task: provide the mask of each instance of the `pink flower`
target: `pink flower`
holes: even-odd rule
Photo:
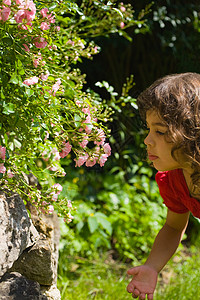
[[[60,86],[61,82],[60,78],[58,78],[56,82],[52,87],[52,91],[54,91],[53,95],[55,96],[55,95],[58,90]]]
[[[96,159],[94,158],[90,158],[86,161],[85,165],[88,167],[91,167],[95,165],[96,163]]]
[[[83,153],[77,158],[79,159],[75,159],[76,164],[75,167],[79,166],[77,167],[79,167],[83,165],[86,161],[88,158],[88,154],[87,153]]]
[[[0,158],[3,160],[5,160],[6,148],[0,145]]]
[[[48,213],[51,214],[52,214],[54,210],[54,206],[53,205],[49,205],[48,208]]]
[[[106,154],[102,154],[99,160],[99,163],[101,167],[105,165],[104,164],[107,160],[108,155]]]
[[[10,168],[7,172],[8,179],[9,178],[11,178],[15,175],[11,172]]]
[[[67,217],[67,221],[68,223],[71,222],[74,217],[72,216],[70,212],[67,214],[68,219]]]
[[[3,0],[3,4],[8,5],[10,6],[11,4],[11,0]]]
[[[58,196],[59,195],[54,192],[51,193],[51,198],[53,201],[57,201],[58,197]]]
[[[63,144],[64,146],[62,150],[59,154],[61,158],[63,158],[67,156],[70,152],[72,147],[69,143],[69,142],[66,143],[65,141]]]
[[[22,5],[22,4],[24,0],[15,0],[16,4],[18,5]]]
[[[93,50],[95,54],[98,53],[98,49],[96,45],[93,49]]]
[[[3,175],[6,171],[6,167],[5,169],[4,163],[0,163],[0,173],[3,173]]]
[[[68,200],[67,205],[68,208],[72,208],[72,205],[70,200]]]
[[[34,20],[36,12],[36,7],[32,0],[26,0],[25,2],[19,1],[18,1],[20,5],[20,10],[18,10],[16,14],[14,16],[15,21],[18,23],[22,23],[24,21],[22,20],[30,21]]]
[[[1,9],[0,12],[0,20],[3,20],[1,21],[6,22],[8,20],[11,10],[9,7],[3,7],[2,11]]]
[[[91,123],[91,116],[88,114],[84,122],[82,122],[87,124],[89,125],[85,125],[85,132],[88,134],[90,134],[92,130],[93,125]]]
[[[38,83],[38,77],[34,76],[35,77],[32,77],[28,79],[24,80],[24,82],[23,83],[29,86],[34,84]]]
[[[25,49],[23,49],[27,52],[31,52],[30,51],[29,47],[25,44],[23,44],[23,45]]]
[[[126,11],[126,8],[123,6],[121,6],[120,9],[123,13],[124,12]]]
[[[42,22],[40,28],[43,30],[49,30],[50,26],[50,25],[45,22]]]
[[[34,43],[37,48],[45,48],[47,45],[48,44],[45,39],[41,37],[38,37],[34,39]]]
[[[58,31],[60,31],[60,26],[56,26],[55,29]]]
[[[110,143],[105,143],[103,146],[104,153],[108,155],[109,157],[111,154],[111,148],[109,144]]]
[[[40,12],[42,16],[44,18],[45,18],[49,15],[47,15],[48,11],[48,8],[43,8],[43,10],[42,8]]]
[[[53,155],[54,153],[54,158],[55,160],[59,160],[60,158],[59,152],[58,152],[57,148],[53,148],[52,151]]]
[[[40,79],[44,81],[46,81],[48,78],[50,73],[49,72],[48,70],[45,75],[44,73],[43,75],[43,72],[40,76]]]
[[[125,25],[124,22],[121,22],[120,25],[121,28],[123,29]]]
[[[58,194],[58,196],[61,192],[63,188],[59,183],[57,183],[53,185],[52,188],[54,190],[55,194]]]
[[[33,63],[34,67],[37,68],[42,58],[40,57],[35,59],[34,58]]]
[[[88,143],[88,136],[85,136],[82,141],[83,142],[79,142],[79,145],[83,148],[85,148]]]
[[[99,147],[99,145],[103,145],[106,137],[105,138],[105,134],[104,131],[100,128],[101,129],[97,129],[96,141],[95,139],[94,144],[97,144]]]

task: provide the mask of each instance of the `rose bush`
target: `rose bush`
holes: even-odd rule
[[[106,4],[102,1],[95,1],[92,6],[90,1],[82,1],[80,6],[74,1],[61,0],[40,2],[29,0],[2,0],[0,4],[0,124],[0,166],[1,188],[18,192],[23,198],[25,202],[29,201],[41,210],[51,213],[55,207],[61,215],[66,216],[67,223],[72,220],[71,210],[73,209],[70,200],[58,198],[63,187],[55,185],[54,177],[66,176],[60,161],[70,154],[77,166],[85,165],[90,168],[96,164],[103,166],[111,152],[110,144],[106,142],[106,137],[110,134],[105,124],[110,118],[112,111],[96,94],[84,91],[85,76],[75,67],[77,62],[83,57],[90,58],[101,50],[93,42],[89,42],[86,37],[90,37],[118,32],[124,34],[122,29],[134,25],[141,26],[145,23],[141,20],[134,20],[131,5],[116,4],[116,1],[110,1]],[[28,174],[33,174],[39,180],[39,186],[31,185],[28,179]]]

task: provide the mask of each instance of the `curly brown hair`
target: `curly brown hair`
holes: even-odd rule
[[[182,73],[180,74],[176,74],[168,75],[155,81],[152,85],[141,93],[137,99],[137,103],[141,117],[145,121],[147,111],[152,110],[156,110],[167,126],[168,128],[168,136],[171,142],[175,143],[172,149],[172,157],[178,161],[180,161],[180,157],[184,158],[184,160],[188,162],[193,170],[191,177],[194,191],[196,188],[200,181],[200,74],[194,73]]]

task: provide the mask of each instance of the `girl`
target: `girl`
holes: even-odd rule
[[[127,273],[133,277],[127,288],[128,292],[132,294],[133,298],[146,299],[152,300],[157,281],[158,274],[172,256],[176,250],[186,229],[190,211],[195,217],[200,218],[200,74],[192,73],[183,73],[166,76],[156,81],[139,96],[137,102],[141,116],[146,122],[149,132],[144,141],[147,148],[148,157],[158,171],[156,175],[156,179],[160,193],[168,210],[165,224],[158,234],[148,258],[144,265],[131,268]]]

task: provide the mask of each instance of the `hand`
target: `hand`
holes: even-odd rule
[[[148,299],[149,300],[153,300],[153,295],[157,282],[158,273],[151,267],[146,265],[142,265],[142,266],[135,267],[128,270],[126,274],[133,275],[132,281],[128,284],[127,288],[127,292],[132,293],[133,298],[138,298],[142,300],[146,299],[146,294]]]

